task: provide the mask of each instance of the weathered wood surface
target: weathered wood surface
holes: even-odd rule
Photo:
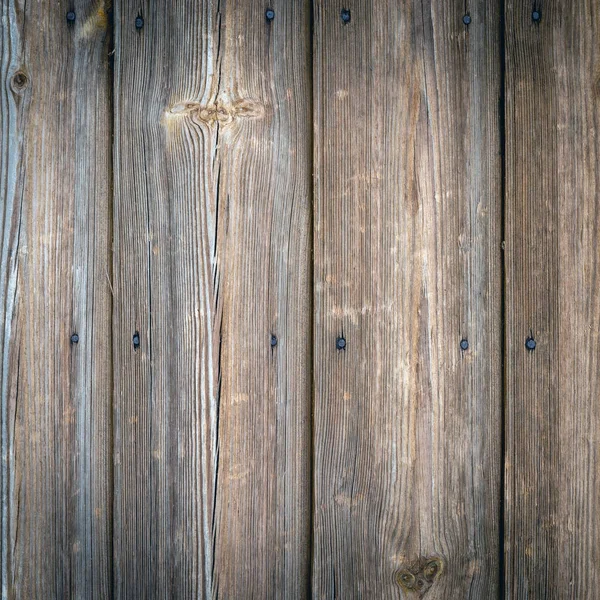
[[[597,1],[543,2],[540,22],[532,21],[532,2],[506,0],[506,262],[507,402],[506,489],[506,598],[591,599],[599,596],[600,527],[598,462],[600,435],[600,379],[598,339],[600,329],[599,270],[599,196],[598,171],[600,152],[598,138],[600,79],[600,12]],[[524,344],[531,335],[536,341],[535,351],[528,351]]]
[[[310,476],[311,342],[310,233],[311,161],[309,3],[280,3],[271,22],[266,19],[264,6],[250,0],[234,3],[184,1],[143,4],[122,0],[115,2],[115,242],[114,246],[115,444],[115,596],[121,598],[301,598],[308,595],[310,580]],[[135,29],[137,16],[143,17],[143,28]],[[132,343],[139,332],[139,349]]]
[[[470,26],[463,24],[464,1],[392,2],[382,0],[349,2],[350,20],[345,24],[338,5],[321,0],[315,3],[314,46],[315,167],[315,323],[314,476],[315,480],[314,593],[315,598],[406,598],[396,578],[404,576],[406,587],[431,586],[427,598],[493,598],[498,594],[501,449],[501,171],[498,103],[500,95],[500,2],[469,2]],[[441,576],[439,566],[413,563],[435,557],[444,564]],[[336,349],[337,337],[346,340],[345,350]],[[462,338],[468,339],[469,350],[459,348]]]
[[[67,23],[64,3],[6,1],[2,3],[1,58],[2,99],[1,106],[1,253],[0,257],[2,446],[2,598],[108,598],[111,590],[112,424],[111,296],[109,283],[110,197],[110,80],[108,62],[108,17],[100,3],[77,1],[75,23]],[[69,341],[75,332],[79,343]]]
[[[275,2],[271,21],[254,0],[54,3],[5,0],[2,5],[1,56],[0,367],[1,395],[1,598],[412,598],[596,598],[600,575],[597,460],[600,432],[598,189],[600,64],[600,11],[593,0],[531,4],[522,0],[354,1],[343,8],[326,0]]]

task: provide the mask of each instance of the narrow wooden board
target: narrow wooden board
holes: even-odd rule
[[[311,324],[310,249],[311,179],[309,3],[275,2],[275,20],[267,21],[264,5],[247,0],[235,3],[184,0],[162,3],[115,2],[115,310],[114,314],[116,459],[115,478],[115,596],[119,598],[301,598],[308,595],[310,576],[310,494]],[[137,16],[143,17],[143,28],[135,29]],[[138,331],[139,349],[132,343]]]
[[[600,493],[598,466],[600,442],[600,372],[598,342],[600,327],[599,266],[600,188],[598,178],[600,147],[596,131],[600,118],[600,46],[600,9],[595,1],[536,3],[542,19],[537,23],[532,20],[532,4],[523,0],[506,0],[506,206],[507,423],[506,498],[506,598],[596,598],[600,582],[600,515],[597,510]],[[528,351],[524,344],[530,335],[536,341],[535,351]]]
[[[111,169],[110,76],[108,61],[108,17],[102,2],[80,1],[69,7],[63,2],[4,2],[2,6],[1,60],[2,77],[1,142],[2,245],[0,259],[2,447],[2,598],[108,598],[111,592],[112,480],[112,402],[111,307],[109,249],[111,231],[110,208]],[[75,9],[75,23],[67,23],[66,12]],[[69,341],[75,332],[79,343]]]
[[[315,598],[408,598],[397,579],[404,575],[407,588],[421,585],[428,598],[494,598],[499,590],[499,550],[502,379],[501,276],[500,37],[500,2],[484,0],[467,3],[472,24],[464,25],[465,1],[401,2],[354,0],[346,4],[351,22],[344,23],[340,5],[317,0],[314,25],[315,185],[315,384],[314,453],[315,505],[313,584]],[[345,350],[336,350],[336,339],[345,338]],[[469,350],[459,348],[462,338],[468,339]],[[440,560],[427,568],[427,559]]]

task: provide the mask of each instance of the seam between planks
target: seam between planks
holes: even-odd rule
[[[500,413],[500,445],[501,449],[500,466],[499,522],[498,527],[499,542],[498,547],[498,576],[499,580],[498,591],[500,600],[505,597],[506,581],[505,547],[506,487],[506,450],[507,392],[508,388],[507,373],[507,329],[506,306],[506,252],[505,248],[506,236],[506,47],[505,0],[499,0],[499,29],[500,93],[498,110],[499,122],[500,166],[500,236],[502,241],[500,266],[501,286],[500,311],[500,341],[501,345],[500,354],[502,362],[501,387],[500,398],[501,402]]]
[[[308,598],[313,598],[314,555],[314,539],[316,500],[315,469],[315,439],[314,435],[315,425],[316,380],[315,355],[315,323],[316,317],[315,308],[316,304],[315,299],[315,231],[315,170],[316,166],[315,143],[315,102],[314,93],[315,55],[314,50],[315,36],[314,32],[315,24],[315,0],[306,0],[310,3],[309,14],[308,66],[309,74],[309,108],[310,122],[309,133],[310,137],[311,177],[309,207],[309,246],[311,250],[310,263],[309,296],[310,294],[309,307],[311,313],[309,337],[310,357],[311,394],[310,427],[310,462],[309,466],[310,480],[310,505],[309,526],[310,530],[309,539],[309,576],[307,584]]]
[[[115,158],[114,145],[115,123],[115,72],[114,68],[116,47],[114,6],[114,2],[110,1],[107,6],[108,30],[108,77],[110,140],[109,158],[108,162],[110,169],[108,175],[109,181],[108,236],[107,267],[108,271],[107,276],[110,286],[110,329],[111,335],[110,354],[111,400],[110,413],[110,444],[111,448],[110,479],[111,513],[109,547],[110,555],[108,559],[110,574],[110,597],[115,599],[115,554],[114,549],[115,527],[115,464],[116,450],[115,427],[115,403],[116,395],[114,369],[115,357],[114,346],[115,342],[114,327],[114,222],[115,190]]]

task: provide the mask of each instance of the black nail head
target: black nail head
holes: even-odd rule
[[[140,344],[140,337],[138,332],[135,332],[133,336],[133,343],[134,349],[135,349],[139,348]]]
[[[528,338],[527,339],[525,345],[528,350],[531,351],[535,350],[536,346],[536,340],[530,337]]]
[[[144,24],[144,20],[141,16],[137,16],[135,20],[135,28],[139,30],[143,28]]]
[[[272,9],[267,9],[265,13],[265,16],[268,21],[272,21],[275,17],[275,11]]]
[[[271,335],[271,339],[270,341],[271,347],[273,347],[277,346],[278,342],[278,340],[276,336],[275,335]]]
[[[467,14],[463,16],[463,22],[465,25],[469,25],[471,23],[471,19],[470,15]]]
[[[76,17],[76,15],[74,11],[69,11],[66,16],[66,18],[67,22],[72,23],[75,21]]]
[[[533,11],[532,14],[532,20],[535,22],[539,22],[541,19],[541,13],[538,11]]]
[[[350,10],[346,9],[342,9],[342,10],[340,14],[342,21],[346,24],[350,22],[351,20],[351,15]]]
[[[71,335],[70,340],[72,344],[76,344],[79,342],[79,338],[78,334],[75,333]]]
[[[346,341],[343,337],[339,337],[336,341],[336,348],[339,350],[344,350],[346,346]]]
[[[460,346],[461,350],[465,351],[468,350],[469,346],[469,343],[467,339],[462,339],[460,343]]]

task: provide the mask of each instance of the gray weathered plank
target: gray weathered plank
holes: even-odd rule
[[[2,598],[108,598],[111,590],[112,432],[111,296],[109,283],[110,197],[110,80],[108,62],[107,14],[101,2],[75,1],[76,22],[67,24],[65,3],[7,1],[2,3],[1,60],[1,215],[0,286],[2,417]],[[79,343],[70,343],[72,333],[78,334]]]
[[[600,118],[600,47],[600,10],[596,1],[535,3],[542,18],[538,23],[532,19],[532,2],[506,0],[506,235],[507,419],[506,500],[506,598],[590,599],[598,597],[600,548],[598,453],[600,438],[600,381],[598,334],[600,330],[599,271],[599,194],[598,171],[600,148],[596,132]],[[535,338],[536,350],[528,350],[524,344],[529,337]]]
[[[115,597],[300,598],[308,594],[310,538],[310,441],[311,371],[310,204],[310,121],[309,8],[306,2],[275,4],[275,20],[267,22],[263,5],[247,0],[236,3],[182,0],[169,3],[115,2],[115,323]],[[135,29],[136,16],[143,16],[143,28]],[[139,349],[131,343],[139,331]]]
[[[456,0],[392,2],[381,0],[348,2],[350,21],[345,24],[340,5],[318,0],[315,5],[314,72],[315,139],[315,357],[314,444],[315,512],[313,580],[314,598],[404,598],[401,583],[432,598],[492,598],[498,594],[501,449],[501,176],[499,102],[500,92],[500,1],[479,0],[467,3],[472,23],[464,25],[465,2]],[[336,339],[345,338],[345,350],[336,349]],[[469,350],[459,348],[462,338],[468,339]]]

